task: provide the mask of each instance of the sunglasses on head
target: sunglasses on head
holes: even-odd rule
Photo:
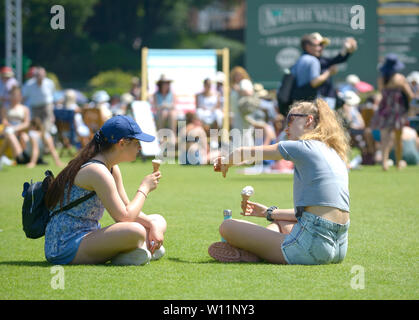
[[[286,120],[286,124],[289,125],[291,123],[292,123],[294,117],[307,117],[308,115],[309,114],[293,113],[289,113],[287,116]]]

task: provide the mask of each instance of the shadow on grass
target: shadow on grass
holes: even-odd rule
[[[209,259],[204,261],[190,261],[178,258],[168,258],[168,260],[179,263],[198,264],[227,264],[213,259]],[[265,264],[265,262],[249,263],[250,262],[243,263],[245,262],[230,262],[228,264],[233,265],[244,265],[242,264],[249,265],[256,265]]]
[[[54,265],[47,261],[0,261],[0,266],[3,265],[15,266],[32,267],[50,267]]]
[[[271,178],[274,177],[278,177],[282,178],[279,180],[284,181],[293,181],[293,176],[292,174],[282,175],[276,174],[278,175],[270,174],[263,174],[261,175],[252,175],[232,176],[231,175],[230,180],[236,181],[249,180],[249,177],[251,177],[252,181],[264,181],[264,182],[268,181],[272,181],[276,182],[278,180]]]

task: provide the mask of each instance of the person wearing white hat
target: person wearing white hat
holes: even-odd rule
[[[347,91],[343,93],[341,97],[344,102],[342,108],[339,108],[337,112],[341,117],[343,121],[344,126],[347,130],[351,138],[351,144],[356,147],[360,148],[362,155],[366,152],[365,148],[366,144],[364,136],[365,123],[361,114],[358,109],[359,104],[361,101],[360,97],[353,91]]]
[[[2,107],[8,108],[10,104],[10,92],[12,88],[19,85],[18,81],[14,78],[14,74],[13,70],[9,67],[4,67],[0,69],[0,77],[1,75],[0,82],[0,111]],[[0,121],[2,120],[0,114]]]
[[[419,71],[413,71],[406,78],[413,92],[414,96],[411,101],[410,104],[410,109],[411,107],[410,114],[412,116],[419,115]]]

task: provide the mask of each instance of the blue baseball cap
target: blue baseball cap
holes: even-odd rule
[[[147,142],[151,142],[156,138],[143,132],[135,120],[130,117],[122,115],[118,115],[113,117],[106,121],[100,130],[108,142],[113,143],[117,143],[120,139],[125,138],[132,138],[137,139],[141,141]]]

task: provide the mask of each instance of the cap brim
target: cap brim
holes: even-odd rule
[[[146,142],[150,142],[154,141],[155,137],[147,134],[143,132],[141,134],[137,134],[133,137],[138,140]]]
[[[324,46],[328,46],[330,43],[330,39],[328,38],[324,38],[326,37],[322,38],[321,42]]]

